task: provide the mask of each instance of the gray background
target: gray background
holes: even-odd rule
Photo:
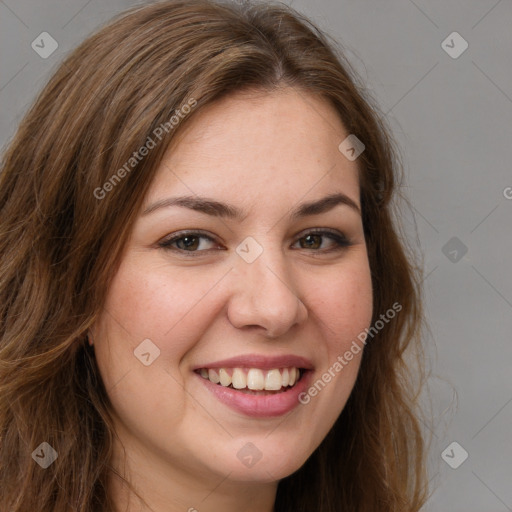
[[[429,467],[435,490],[425,511],[495,512],[512,511],[512,341],[512,274],[510,269],[512,204],[512,168],[510,161],[512,114],[512,2],[508,0],[431,0],[318,0],[286,1],[305,14],[342,43],[348,57],[365,81],[390,124],[401,149],[407,180],[405,191],[414,207],[404,218],[412,244],[418,246],[414,230],[416,221],[420,252],[424,254],[426,309],[431,333],[426,335],[433,374],[430,381],[434,425],[425,425],[425,432],[432,431]],[[39,2],[32,0],[0,0],[0,106],[1,112],[0,143],[4,148],[28,106],[64,55],[101,23],[137,2],[126,0],[54,0]],[[52,55],[43,60],[30,45],[43,31],[49,32],[59,45]],[[458,51],[460,43],[447,37],[456,30],[470,46],[455,59],[443,49],[447,43]],[[470,455],[456,470],[447,465],[460,463],[463,448]],[[447,450],[444,460],[441,454],[454,440],[458,445]]]

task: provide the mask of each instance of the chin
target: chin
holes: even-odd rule
[[[215,464],[215,471],[225,475],[229,474],[229,479],[235,481],[268,483],[277,481],[287,477],[301,468],[311,454],[297,449],[297,445],[305,448],[304,440],[299,439],[291,443],[289,447],[282,444],[270,443],[262,437],[261,442],[257,440],[244,442],[237,441],[235,451],[228,450],[228,453],[218,455],[224,457],[224,464]]]
[[[303,464],[303,462],[295,464],[291,463],[288,461],[283,464],[283,461],[268,461],[264,462],[262,460],[254,466],[250,468],[240,467],[236,465],[232,466],[228,469],[229,475],[229,479],[232,481],[246,482],[263,483],[270,483],[279,481],[289,476],[298,470]]]

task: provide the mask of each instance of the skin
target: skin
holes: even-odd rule
[[[333,108],[322,99],[286,87],[276,92],[236,93],[197,113],[165,155],[146,198],[145,207],[167,197],[195,194],[231,204],[246,211],[242,221],[211,216],[174,205],[138,217],[106,299],[105,306],[91,332],[100,373],[114,408],[117,437],[113,464],[128,478],[155,512],[273,511],[278,481],[299,469],[328,433],[348,399],[358,374],[362,350],[306,405],[300,404],[287,415],[271,418],[250,418],[227,407],[212,395],[192,371],[194,365],[250,353],[269,355],[294,354],[309,358],[315,367],[314,382],[346,352],[359,333],[370,325],[372,310],[371,278],[361,216],[356,210],[341,204],[326,212],[292,221],[287,215],[293,207],[339,191],[347,195],[360,207],[357,161],[350,162],[337,148],[348,134]],[[189,241],[198,257],[188,257],[183,240],[164,250],[158,243],[183,229],[204,230],[214,241],[200,238]],[[113,477],[111,491],[119,510],[144,510],[117,477]],[[335,241],[324,235],[307,244],[307,231],[315,228],[333,229],[345,235],[353,245],[326,252],[337,247]],[[250,265],[236,253],[236,247],[249,235],[263,247],[263,253]],[[160,349],[160,355],[147,367],[134,356],[134,349],[147,337]],[[245,467],[236,454],[248,441],[254,444],[263,456],[253,467]]]

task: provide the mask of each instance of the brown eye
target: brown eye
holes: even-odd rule
[[[309,232],[298,240],[300,243],[302,249],[313,249],[317,252],[328,252],[342,249],[353,244],[342,234],[335,232],[322,230],[324,231],[317,231]],[[334,242],[334,247],[321,250],[322,243],[324,238],[327,238]]]
[[[322,239],[322,235],[314,234],[310,234],[300,239],[301,240],[305,241],[305,244],[301,244],[302,249],[303,248],[316,249],[320,248]]]
[[[200,232],[182,232],[176,234],[169,238],[160,242],[159,246],[167,250],[176,251],[184,253],[191,253],[188,255],[193,255],[193,253],[199,253],[209,249],[197,249],[203,245],[200,240],[206,240],[210,242],[214,242],[213,238]]]
[[[189,250],[193,250],[197,249],[199,245],[198,241],[199,237],[187,235],[180,238],[174,241],[179,249]],[[180,247],[180,242],[183,242],[182,247]]]

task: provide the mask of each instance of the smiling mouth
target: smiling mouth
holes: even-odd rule
[[[307,370],[306,369],[294,367],[265,370],[254,368],[201,368],[194,371],[205,379],[220,386],[236,390],[246,394],[259,395],[268,395],[280,393],[293,388],[301,379]]]

